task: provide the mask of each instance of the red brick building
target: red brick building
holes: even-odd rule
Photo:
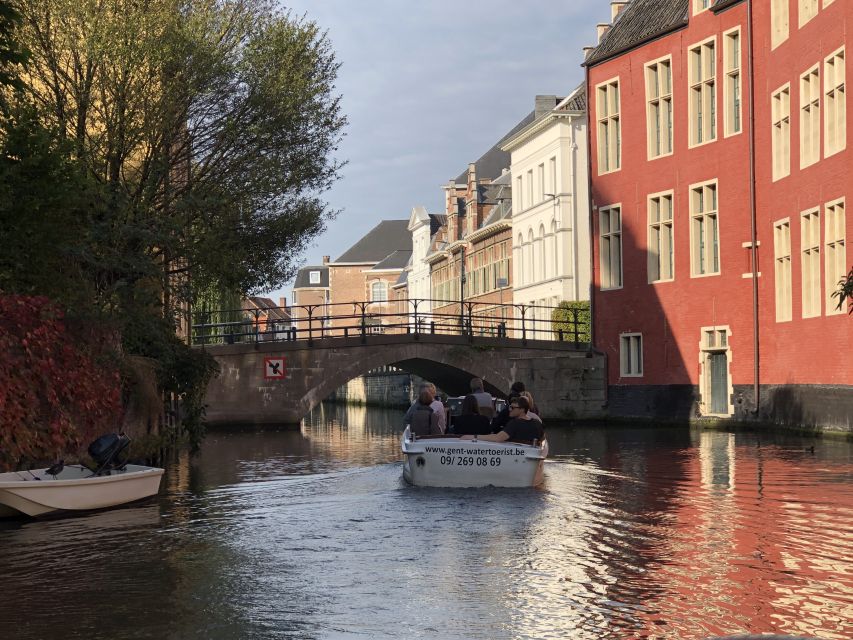
[[[852,0],[637,0],[613,4],[616,18],[586,59],[591,147],[594,344],[608,355],[609,409],[613,415],[761,419],[804,425],[845,428],[853,405],[853,377],[844,348],[853,336],[853,320],[836,307],[831,295],[850,262],[845,247],[851,226],[843,211],[851,190],[849,137],[846,129],[845,62],[853,20]]]

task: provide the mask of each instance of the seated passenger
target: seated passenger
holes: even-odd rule
[[[454,417],[453,422],[453,433],[460,435],[470,435],[491,434],[491,424],[489,419],[485,416],[479,413],[480,409],[477,398],[473,393],[464,398],[461,409],[461,415]]]
[[[540,413],[531,393],[528,391],[523,391],[520,395],[528,400],[529,408],[527,414],[530,418],[538,421],[542,424],[542,420],[539,414]]]
[[[535,440],[541,441],[544,437],[544,430],[542,424],[528,416],[529,403],[527,399],[521,396],[513,398],[509,406],[510,419],[498,434],[476,436],[478,440],[498,442],[512,441],[531,442]],[[473,440],[475,435],[462,436],[461,440]]]
[[[495,411],[494,402],[491,394],[484,391],[484,384],[481,378],[473,378],[470,382],[471,394],[477,399],[479,408],[479,414],[486,417],[490,420],[495,417]]]
[[[525,391],[525,386],[523,382],[517,381],[512,384],[507,403],[504,407],[492,420],[492,433],[498,433],[509,420],[511,418],[509,408],[510,403],[523,392]]]
[[[423,389],[420,394],[413,410],[409,424],[411,432],[417,436],[434,435],[439,435],[443,433],[439,421],[439,414],[430,406],[434,401],[434,396],[429,390]]]
[[[428,391],[433,398],[431,407],[438,416],[439,427],[442,433],[446,432],[447,418],[445,408],[442,402],[437,397],[437,390],[433,383],[423,381],[420,386],[420,392],[418,398],[423,391]],[[407,411],[403,419],[403,428],[411,423],[414,412],[420,404],[417,398]]]

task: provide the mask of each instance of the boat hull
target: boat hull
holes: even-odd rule
[[[411,440],[408,427],[403,435],[402,450],[405,455],[403,473],[405,481],[417,486],[446,487],[526,487],[539,485],[544,480],[544,463],[548,450],[547,440],[540,447],[515,443],[501,443],[453,438],[430,438]]]
[[[27,515],[37,516],[57,511],[80,511],[107,508],[143,499],[158,493],[164,469],[134,465],[127,465],[124,471],[114,471],[109,475],[93,477],[87,468],[76,465],[69,465],[55,479],[45,474],[45,470],[0,474],[0,517]]]

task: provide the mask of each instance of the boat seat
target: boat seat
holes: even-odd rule
[[[429,435],[416,436],[418,440],[435,439],[459,438],[459,435],[453,434],[433,434]]]

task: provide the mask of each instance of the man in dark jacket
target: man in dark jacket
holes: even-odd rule
[[[519,394],[526,390],[524,383],[517,381],[512,384],[507,402],[503,409],[494,417],[491,424],[493,433],[498,433],[509,420],[510,418],[510,406],[513,400],[519,396]]]

